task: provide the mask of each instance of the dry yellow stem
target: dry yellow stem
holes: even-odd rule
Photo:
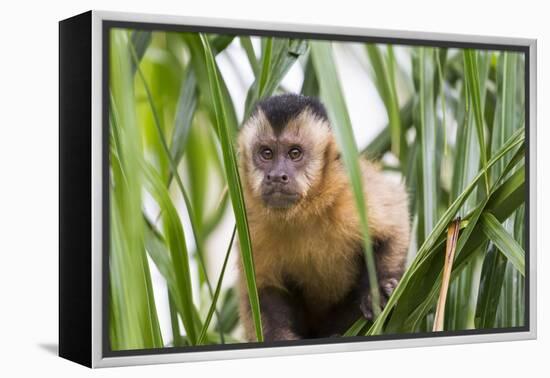
[[[444,265],[441,288],[437,305],[433,327],[433,331],[443,331],[443,327],[445,311],[445,307],[448,290],[454,258],[460,227],[460,218],[456,218],[449,226],[447,236],[446,251]]]

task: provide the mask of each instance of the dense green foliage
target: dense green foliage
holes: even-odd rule
[[[262,37],[259,50],[247,36],[238,37],[192,33],[147,32],[112,29],[110,37],[110,280],[109,327],[111,346],[114,350],[237,342],[238,317],[235,287],[222,288],[230,254],[237,235],[258,340],[262,340],[261,321],[251,245],[234,144],[241,121],[236,114],[248,115],[257,99],[284,91],[280,83],[293,65],[301,65],[305,74],[301,93],[320,97],[326,105],[351,179],[365,238],[365,261],[373,261],[358,165],[359,154],[383,161],[383,168],[399,175],[409,189],[413,232],[408,269],[388,303],[372,324],[359,318],[346,335],[423,332],[431,329],[441,281],[447,225],[458,216],[462,219],[445,312],[444,330],[523,326],[525,305],[525,201],[524,61],[521,54],[495,51],[443,49],[427,47],[400,47],[400,52],[409,63],[410,70],[391,45],[365,44],[360,59],[369,62],[367,67],[387,112],[389,123],[368,146],[357,147],[334,55],[334,43]],[[233,100],[216,60],[230,46],[243,49],[255,78],[242,104]],[[153,263],[166,281],[172,332],[170,340],[161,335],[149,264]],[[222,268],[217,274],[208,274],[213,252],[206,246],[228,210],[234,218],[233,232],[227,233]]]

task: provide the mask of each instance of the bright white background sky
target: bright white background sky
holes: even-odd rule
[[[0,377],[42,376],[72,377],[227,377],[355,377],[359,376],[396,377],[532,377],[549,376],[550,327],[548,291],[550,284],[548,259],[544,252],[549,250],[548,222],[542,214],[549,214],[548,201],[541,196],[550,190],[549,174],[550,150],[543,143],[550,140],[549,127],[550,75],[546,69],[550,66],[550,33],[547,2],[534,0],[513,1],[505,0],[463,0],[451,3],[434,0],[366,1],[340,0],[324,3],[318,0],[263,2],[256,0],[212,0],[190,1],[158,0],[147,2],[124,0],[67,1],[45,2],[20,0],[16,2],[3,2],[0,13],[2,42],[0,65],[1,78],[2,130],[0,138],[1,204],[2,255],[0,266],[0,292],[2,296],[0,311]],[[98,9],[287,22],[393,29],[538,38],[538,110],[538,241],[538,320],[539,340],[531,341],[302,356],[109,369],[91,371],[54,356],[57,340],[58,160],[57,76],[58,66],[57,21],[91,8]]]

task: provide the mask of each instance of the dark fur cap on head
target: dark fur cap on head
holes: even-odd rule
[[[323,120],[328,120],[327,112],[324,106],[319,100],[315,98],[297,94],[288,93],[265,98],[257,103],[252,113],[254,115],[261,109],[267,118],[273,129],[276,134],[280,133],[289,121],[297,116],[307,109],[314,115]]]

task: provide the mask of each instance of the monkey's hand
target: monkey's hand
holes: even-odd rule
[[[380,301],[381,310],[385,307],[389,298],[393,292],[399,281],[395,278],[391,277],[382,279],[379,281]],[[360,308],[363,315],[366,319],[370,321],[374,320],[374,315],[371,289],[365,290],[360,299]]]

